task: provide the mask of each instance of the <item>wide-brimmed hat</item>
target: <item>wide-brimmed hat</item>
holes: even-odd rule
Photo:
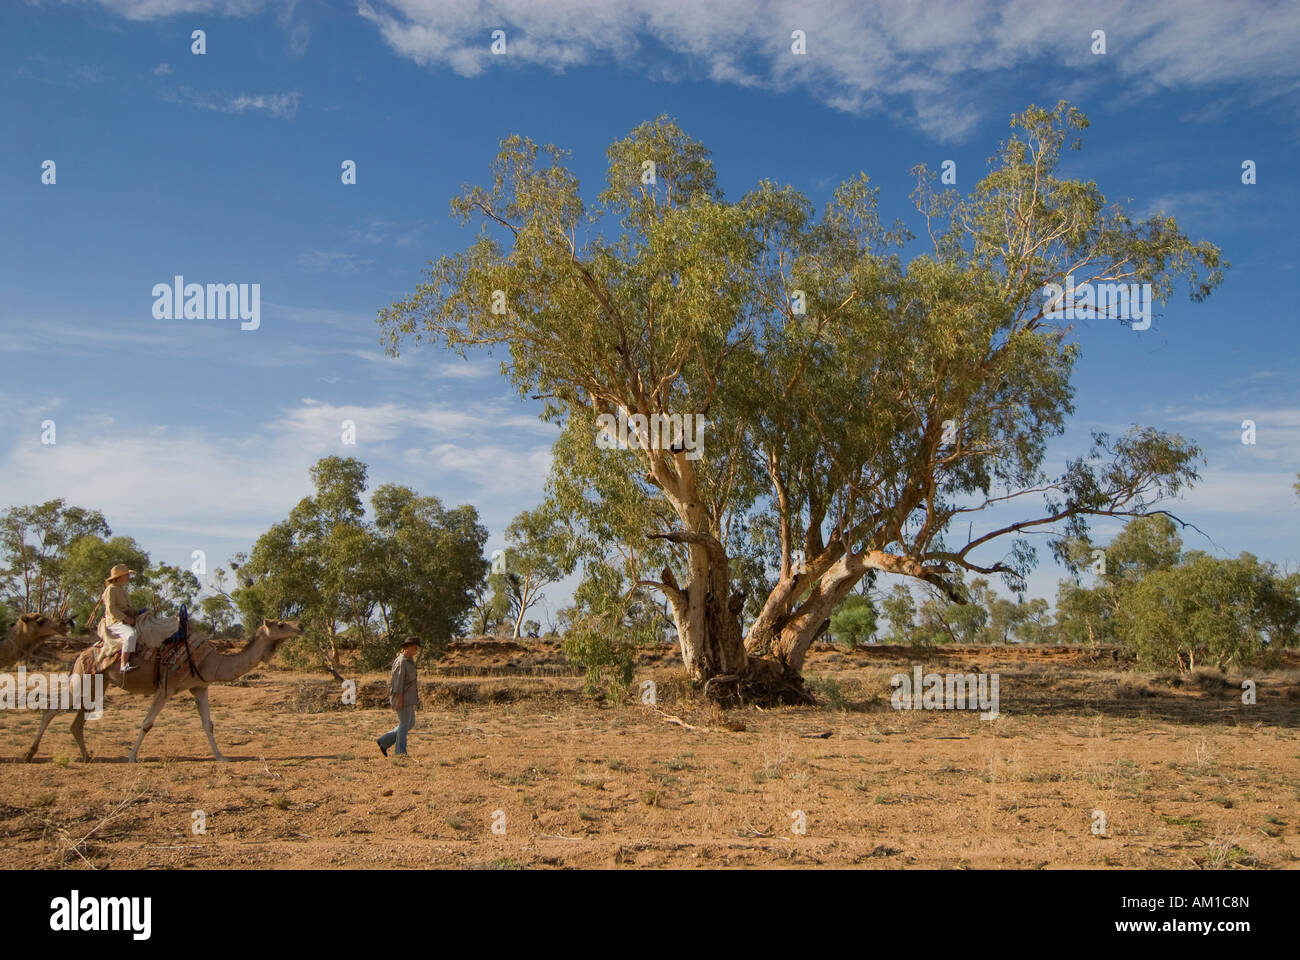
[[[411,635],[404,638],[401,645],[404,647],[412,645],[419,646],[423,646],[419,636]]]
[[[129,574],[133,574],[139,572],[130,569],[124,564],[116,564],[110,569],[110,573],[105,582],[110,583],[120,578]]]

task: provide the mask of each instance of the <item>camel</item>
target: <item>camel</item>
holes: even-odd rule
[[[9,631],[5,639],[0,642],[0,670],[24,658],[44,640],[54,636],[62,636],[70,621],[62,621],[36,613],[23,613]]]
[[[234,681],[262,662],[270,658],[281,643],[301,632],[299,622],[266,619],[243,648],[233,654],[222,654],[213,650],[196,663],[199,677],[192,670],[183,677],[165,676],[163,684],[157,691],[126,691],[130,693],[153,693],[153,700],[129,757],[129,762],[136,762],[142,741],[170,697],[187,690],[191,692],[216,761],[228,761],[218,750],[210,717],[207,690],[209,683]],[[82,736],[87,711],[84,707],[78,710],[70,729],[79,746],[82,762],[91,760]],[[29,763],[36,753],[45,730],[59,709],[45,709],[35,740],[24,757]],[[78,657],[72,668],[70,681],[75,684],[81,682],[78,678],[91,670],[88,651]],[[103,671],[106,681],[125,690],[119,661],[114,657],[112,665]]]

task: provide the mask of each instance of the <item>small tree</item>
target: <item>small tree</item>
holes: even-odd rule
[[[63,562],[60,590],[67,610],[76,616],[77,622],[85,626],[91,612],[99,601],[105,588],[105,578],[112,565],[123,563],[135,571],[147,571],[149,567],[149,556],[132,537],[115,536],[107,540],[92,534],[80,538],[72,543]],[[129,601],[133,610],[150,606],[153,596],[147,576],[143,574],[131,583]],[[102,607],[97,616],[103,617]]]
[[[1073,574],[1073,580],[1062,581],[1058,588],[1057,632],[1065,642],[1094,644],[1118,642],[1116,623],[1133,588],[1152,572],[1171,569],[1178,564],[1182,555],[1182,542],[1175,524],[1167,515],[1159,514],[1132,518],[1104,549],[1097,548],[1087,537],[1073,539],[1061,545],[1060,557]],[[1082,586],[1081,579],[1085,570],[1093,571],[1094,583],[1091,587]]]
[[[882,602],[882,609],[890,625],[890,631],[887,638],[891,644],[907,644],[911,642],[916,612],[915,601],[909,589],[903,583],[893,585],[890,593]]]
[[[1012,629],[1016,638],[1020,643],[1040,643],[1049,642],[1053,637],[1054,625],[1048,603],[1044,598],[1036,597],[1030,599],[1024,606],[1024,615]]]
[[[877,612],[870,598],[858,593],[854,593],[845,598],[830,618],[830,631],[836,640],[846,645],[850,651],[865,643],[874,634],[877,624]]]
[[[199,602],[200,624],[215,637],[227,636],[235,626],[237,610],[229,597],[222,593],[202,598]]]
[[[68,505],[60,497],[41,504],[8,508],[0,519],[0,597],[17,613],[32,612],[60,618],[77,606],[84,606],[85,582],[69,575],[66,566],[69,550],[76,541],[89,536],[102,540],[112,533],[101,512]],[[99,575],[101,579],[108,572],[106,567]]]
[[[949,643],[974,644],[985,639],[989,616],[988,603],[991,597],[987,580],[976,577],[963,593],[951,598],[933,590],[917,610],[913,638],[914,642],[925,645]]]
[[[990,590],[986,590],[982,601],[988,612],[988,617],[982,639],[989,643],[1002,644],[1010,643],[1021,625],[1029,615],[1029,609],[1025,603],[1018,603],[997,595]]]
[[[1115,643],[1112,621],[1114,610],[1106,595],[1097,589],[1091,589],[1069,581],[1061,581],[1058,586],[1057,603],[1057,617],[1053,632],[1059,642],[1076,645],[1093,645]]]
[[[473,591],[473,602],[465,618],[469,633],[476,636],[486,636],[491,634],[499,623],[505,620],[509,613],[509,599],[505,591],[497,588],[493,578],[501,575],[493,575],[477,585]]]
[[[247,621],[262,616],[301,619],[304,629],[301,636],[289,641],[283,649],[287,662],[303,664],[314,659],[341,680],[341,639],[349,623],[362,614],[368,619],[373,607],[370,592],[376,558],[366,535],[362,499],[367,467],[355,458],[327,457],[317,462],[310,471],[315,493],[299,501],[286,520],[278,523],[258,539],[239,575],[249,584],[233,594]]]
[[[438,499],[398,485],[381,485],[372,496],[373,523],[366,520],[362,497],[366,484],[367,465],[353,458],[326,457],[310,468],[315,494],[304,499],[258,540],[239,574],[246,584],[233,594],[247,620],[262,616],[290,617],[304,620],[304,635],[284,647],[288,662],[317,661],[339,679],[343,647],[359,647],[364,665],[378,666],[392,660],[404,635],[415,633],[435,652],[472,608],[475,585],[481,583],[487,564],[480,558],[487,535],[471,506],[446,509]]]
[[[1149,665],[1189,670],[1207,662],[1219,669],[1248,665],[1263,652],[1295,645],[1300,639],[1300,575],[1282,576],[1272,563],[1262,563],[1247,552],[1226,561],[1194,550],[1178,565],[1151,571],[1131,588],[1122,606],[1117,625],[1118,637]]]
[[[640,588],[627,589],[626,578],[613,564],[592,560],[584,568],[584,578],[574,593],[575,605],[561,613],[566,626],[563,636],[562,650],[567,659],[586,669],[585,691],[590,695],[602,694],[611,702],[623,699],[632,680],[635,649],[658,639],[655,621],[658,611],[650,612],[654,605],[642,601]]]
[[[542,589],[572,573],[578,560],[576,539],[573,532],[561,522],[554,506],[549,504],[532,511],[524,511],[513,520],[506,532],[505,570],[494,575],[494,585],[509,607],[511,634],[514,639],[519,639],[526,611],[544,599]]]
[[[150,596],[148,607],[159,616],[173,616],[183,604],[190,608],[201,588],[197,578],[191,571],[160,563],[146,572],[144,576],[145,587]]]
[[[437,654],[471,612],[488,566],[482,555],[488,534],[472,505],[446,508],[436,496],[421,496],[407,487],[389,484],[377,489],[371,501],[377,533],[382,575],[374,586],[378,611],[385,630],[366,662],[387,663],[397,655],[402,637],[416,633],[425,643],[424,654]]]

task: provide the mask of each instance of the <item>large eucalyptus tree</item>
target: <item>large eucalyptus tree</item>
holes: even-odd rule
[[[545,415],[562,426],[548,488],[551,499],[587,531],[595,554],[616,545],[629,586],[661,590],[670,602],[688,674],[713,694],[764,699],[805,696],[799,674],[809,645],[835,606],[872,569],[914,577],[960,599],[959,569],[1021,580],[1035,557],[1022,530],[1078,537],[1090,515],[1139,515],[1195,478],[1199,450],[1181,437],[1138,428],[1117,439],[1096,434],[1093,447],[1055,476],[1044,472],[1045,446],[1073,411],[1070,376],[1079,348],[1055,312],[1086,283],[1147,284],[1160,304],[1184,276],[1199,301],[1222,279],[1218,248],[1191,241],[1163,214],[1138,223],[1107,203],[1095,184],[1057,177],[1061,149],[1088,121],[1064,102],[1051,111],[1033,107],[1012,119],[1012,132],[968,197],[936,191],[929,171],[919,167],[915,201],[929,241],[925,251],[903,261],[911,234],[878,218],[876,192],[863,174],[843,182],[820,216],[798,191],[764,180],[734,203],[723,199],[707,149],[666,118],[643,124],[609,148],[606,188],[589,205],[559,150],[513,135],[502,141],[489,186],[468,186],[451,208],[482,230],[464,252],[437,260],[411,296],[379,312],[388,349],[427,337],[454,348],[506,346],[508,374],[522,394],[545,397]],[[699,415],[706,423],[701,446],[667,440],[610,450],[599,429],[621,414],[635,431],[640,416]],[[741,576],[767,549],[775,571],[743,630]],[[967,520],[994,507],[1000,516],[1019,503],[1017,517],[978,536],[966,536]],[[1048,303],[1050,283],[1065,292]]]

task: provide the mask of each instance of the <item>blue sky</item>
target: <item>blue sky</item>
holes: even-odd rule
[[[373,485],[392,481],[478,508],[496,549],[511,517],[540,500],[553,432],[480,355],[467,362],[428,346],[389,360],[379,347],[375,311],[412,291],[427,260],[462,248],[473,236],[449,217],[448,202],[464,182],[482,182],[501,137],[515,132],[572,150],[571,166],[595,195],[609,142],[665,112],[712,149],[722,189],[734,199],[764,176],[795,185],[820,205],[839,181],[864,170],[881,189],[882,214],[922,227],[908,200],[911,166],[956,160],[960,190],[978,180],[1014,112],[1067,97],[1091,118],[1082,152],[1067,155],[1064,172],[1092,180],[1139,215],[1165,209],[1192,237],[1217,242],[1234,267],[1206,303],[1192,304],[1181,287],[1145,332],[1097,319],[1078,323],[1077,417],[1051,451],[1053,463],[1085,450],[1088,431],[1147,424],[1194,437],[1208,452],[1203,482],[1173,510],[1212,537],[1185,532],[1188,546],[1300,565],[1300,502],[1290,488],[1300,464],[1296,326],[1300,5],[1261,3],[738,3],[478,2],[264,3],[252,0],[105,0],[6,4],[0,14],[0,326],[9,375],[1,385],[0,506],[60,497],[104,512],[116,532],[135,536],[158,561],[187,565],[196,548],[221,565],[308,493],[307,466],[332,452],[366,460]],[[154,319],[152,288],[180,273],[188,282],[261,284],[261,329],[242,332],[237,321]],[[1045,556],[1029,592],[1052,598],[1059,572]],[[506,30],[507,55],[489,53],[493,29]],[[341,420],[356,421],[357,445],[340,443]],[[807,55],[789,53],[793,29],[806,31]],[[357,162],[357,185],[340,183],[342,161]],[[1257,443],[1241,444],[1241,420],[1256,421]],[[1095,29],[1106,30],[1106,55],[1089,52]],[[43,420],[56,421],[57,444],[41,444]],[[1256,162],[1257,184],[1241,184],[1242,161]],[[190,53],[194,29],[206,31],[206,54]],[[43,161],[55,160],[57,183],[41,184]],[[1119,524],[1097,524],[1103,542]]]

